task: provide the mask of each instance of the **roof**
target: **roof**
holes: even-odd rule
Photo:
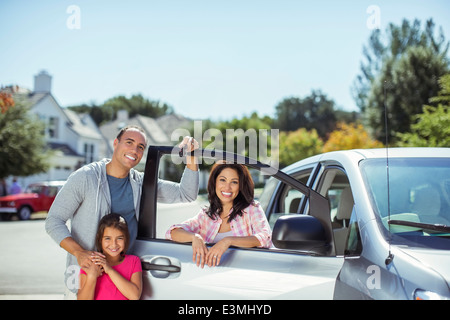
[[[185,129],[192,130],[193,124],[193,120],[190,119],[178,114],[173,113],[171,114],[164,115],[156,119],[156,121],[159,125],[165,132],[168,137],[171,137],[172,133],[177,129]]]
[[[74,156],[83,157],[77,153],[68,145],[63,143],[49,142],[48,141],[48,146],[53,150],[60,150],[64,155],[69,156]]]
[[[63,186],[65,184],[66,180],[55,180],[51,181],[45,181],[35,182],[28,185],[28,187],[36,185],[53,186]]]
[[[124,127],[128,125],[135,125],[143,128],[146,133],[149,145],[164,145],[170,143],[170,138],[154,119],[152,118],[140,115],[138,115],[124,121],[117,119],[100,126],[100,130],[103,136],[111,143],[116,137],[119,130]]]
[[[87,117],[91,118],[88,114],[84,113],[85,114],[79,114],[67,108],[63,108],[63,109],[70,121],[69,127],[76,133],[81,137],[101,140],[102,138],[101,134],[99,130],[95,125],[94,122],[87,118]]]
[[[388,156],[390,158],[415,157],[435,157],[450,158],[450,148],[434,148],[430,147],[418,148],[405,147],[401,148],[393,148],[363,149],[341,150],[324,153],[309,157],[294,163],[282,169],[286,172],[309,163],[332,160],[343,161],[351,161],[356,163],[364,159],[371,159],[380,158],[384,159]]]
[[[15,99],[23,99],[31,104],[32,108],[42,101],[47,97],[53,100],[57,108],[59,108],[62,112],[62,116],[66,117],[68,121],[68,127],[73,131],[80,137],[102,140],[101,134],[97,127],[88,114],[78,114],[71,110],[66,108],[62,108],[50,92],[38,92],[22,91],[15,94]]]
[[[157,145],[162,145],[166,144],[170,142],[170,137],[165,132],[159,125],[155,119],[137,114],[136,118],[140,125],[144,130],[147,134],[148,144]]]

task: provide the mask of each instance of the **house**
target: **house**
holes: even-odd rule
[[[18,178],[20,183],[24,188],[30,183],[38,181],[59,180],[65,180],[75,170],[85,164],[99,159],[103,138],[97,126],[90,116],[86,114],[77,114],[70,110],[61,107],[51,92],[52,77],[45,71],[42,71],[34,77],[34,86],[33,91],[21,88],[12,89],[14,99],[23,99],[31,104],[30,112],[36,114],[45,124],[45,139],[49,148],[55,151],[54,155],[50,160],[51,167],[48,172],[27,177]]]

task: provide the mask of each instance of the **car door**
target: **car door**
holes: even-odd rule
[[[39,195],[39,211],[48,211],[52,204],[56,195],[56,193],[57,187],[49,185],[43,187],[42,191]]]
[[[162,219],[158,219],[162,207],[155,204],[157,190],[158,168],[161,156],[178,154],[176,148],[168,147],[150,147],[148,152],[139,219],[138,237],[133,252],[140,257],[142,262],[144,283],[142,299],[332,299],[336,279],[343,263],[343,257],[336,257],[333,240],[330,235],[330,250],[325,254],[316,251],[282,248],[258,249],[229,248],[221,260],[220,266],[199,268],[192,260],[192,244],[183,244],[163,239],[161,232],[157,233],[158,225]],[[279,213],[272,204],[280,201],[282,195],[288,195],[282,200],[293,202],[297,195],[302,194],[303,201],[299,201],[295,215],[300,215],[305,209],[312,213],[325,227],[327,234],[331,234],[331,225],[328,200],[298,180],[280,171],[276,171],[271,178],[280,181],[273,183],[275,188],[270,200],[273,217],[285,215],[290,212]],[[253,169],[264,170],[268,167],[256,161],[233,154],[209,152],[209,156],[215,159],[224,159],[246,164]],[[199,210],[188,205],[182,205],[184,210]],[[172,223],[179,223],[185,219],[181,218]],[[291,191],[284,192],[287,187]],[[204,153],[198,150],[200,156]]]

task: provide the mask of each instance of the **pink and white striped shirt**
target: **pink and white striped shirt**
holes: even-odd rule
[[[257,201],[253,201],[243,212],[242,216],[237,215],[230,223],[231,229],[233,236],[255,236],[259,241],[261,245],[259,247],[269,248],[272,244],[271,239],[271,230],[263,209]],[[207,208],[203,208],[196,216],[187,220],[180,224],[176,224],[170,227],[166,234],[166,238],[172,240],[171,235],[171,231],[177,228],[181,228],[187,231],[200,234],[206,243],[213,243],[215,238],[218,233],[223,220],[219,217],[215,220],[211,219],[206,212]]]

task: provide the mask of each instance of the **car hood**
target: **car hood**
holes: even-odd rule
[[[430,249],[408,248],[402,248],[401,250],[421,262],[422,264],[431,268],[440,274],[447,282],[450,287],[450,250],[438,250]]]
[[[22,199],[38,198],[38,194],[34,193],[21,193],[19,194],[9,195],[1,197],[0,196],[0,201],[14,201]]]

